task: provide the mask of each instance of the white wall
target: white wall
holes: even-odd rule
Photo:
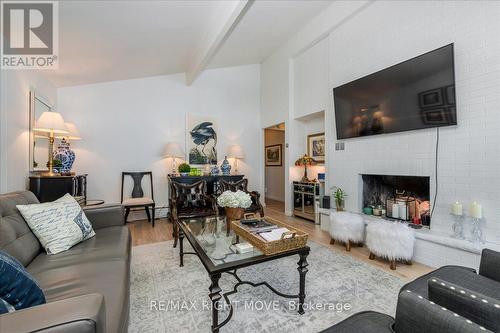
[[[208,115],[218,118],[218,152],[219,164],[223,160],[226,147],[232,144],[241,144],[247,158],[239,162],[239,170],[249,178],[249,188],[263,192],[263,187],[260,182],[259,169],[262,162],[261,150],[260,107],[260,65],[250,65],[221,69],[207,70],[190,86],[186,86],[184,74],[171,75],[62,88],[58,90],[58,99],[59,109],[66,120],[76,123],[84,140],[73,144],[77,157],[74,168],[80,172],[89,173],[88,184],[89,197],[103,199],[109,202],[119,202],[120,196],[121,172],[151,170],[154,175],[155,198],[158,206],[167,206],[167,174],[171,169],[170,161],[162,158],[163,149],[168,141],[176,141],[184,145],[186,137],[186,117],[188,113]]]
[[[476,200],[484,205],[486,239],[500,244],[500,206],[497,201],[500,194],[500,179],[498,175],[500,133],[498,129],[500,122],[500,56],[500,3],[492,1],[381,1],[371,2],[337,1],[306,26],[262,64],[262,121],[264,126],[269,122],[293,119],[293,92],[290,88],[294,73],[289,70],[289,61],[327,36],[329,47],[328,55],[329,71],[329,103],[325,116],[325,128],[329,159],[326,164],[329,184],[343,186],[349,194],[347,209],[360,211],[360,173],[374,173],[431,176],[431,187],[435,186],[434,159],[435,129],[347,140],[345,151],[336,152],[333,147],[336,140],[332,88],[452,42],[455,42],[455,56],[458,126],[441,129],[439,168],[439,192],[432,227],[433,231],[450,233],[452,223],[448,206],[457,199],[466,203]],[[301,129],[286,125],[290,141]],[[388,150],[396,151],[401,158],[387,160]]]
[[[284,167],[283,162],[281,166],[265,166],[265,197],[271,199],[279,201],[284,202],[285,198],[285,178]],[[280,144],[282,145],[282,153],[285,148],[285,131],[269,129],[265,129],[265,146]]]
[[[1,79],[0,120],[0,193],[22,190],[27,189],[29,170],[29,92],[32,87],[37,94],[43,97],[51,103],[55,105],[57,99],[56,94],[56,88],[48,81],[43,78],[37,71],[31,70],[1,70],[0,75]]]

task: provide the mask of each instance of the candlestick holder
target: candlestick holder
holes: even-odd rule
[[[454,216],[455,221],[452,227],[453,233],[452,237],[458,239],[465,239],[464,234],[464,216],[463,214],[461,215],[452,214],[453,218]]]
[[[472,222],[471,237],[471,241],[476,244],[480,244],[484,243],[483,234],[482,228],[481,225],[482,218],[479,218],[471,217]]]

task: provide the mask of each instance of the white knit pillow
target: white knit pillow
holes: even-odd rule
[[[26,221],[30,228],[36,236],[48,254],[56,254],[67,250],[80,242],[95,236],[95,233],[90,222],[85,215],[81,207],[71,195],[68,194],[53,202],[37,204],[21,205],[16,206]]]

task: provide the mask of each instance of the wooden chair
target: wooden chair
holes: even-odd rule
[[[136,208],[144,207],[149,222],[152,223],[152,227],[156,226],[155,225],[155,204],[154,197],[152,173],[150,170],[146,172],[122,172],[121,193],[121,203],[125,209],[125,223],[127,220],[128,216],[131,209]],[[124,182],[126,176],[130,176],[134,183],[132,192],[130,198],[124,199]],[[145,196],[142,187],[142,180],[144,176],[149,176],[150,180],[151,196],[149,197]],[[149,210],[151,207],[151,215]]]
[[[222,191],[230,191],[235,192],[239,190],[247,193],[251,196],[252,202],[251,206],[249,208],[245,209],[245,213],[259,213],[261,217],[264,217],[264,210],[262,205],[260,201],[260,193],[256,191],[248,191],[248,179],[245,178],[236,182],[232,182],[221,180]]]
[[[201,217],[214,216],[218,216],[218,208],[214,197],[207,194],[207,184],[205,180],[201,180],[192,184],[187,184],[171,181],[171,196],[169,199],[169,204],[171,211],[171,216],[173,220],[173,231],[174,243],[173,247],[176,247],[179,236],[179,228],[178,224],[181,220]]]

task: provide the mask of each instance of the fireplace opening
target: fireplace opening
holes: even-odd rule
[[[430,216],[430,177],[416,176],[380,175],[376,175],[362,174],[363,186],[363,213],[403,221],[417,225],[430,226],[431,221]]]

